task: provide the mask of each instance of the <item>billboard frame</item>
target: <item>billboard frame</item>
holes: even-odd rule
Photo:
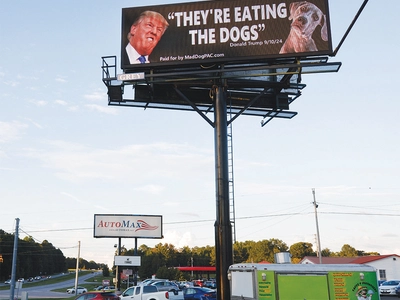
[[[130,7],[122,9],[121,31],[121,69],[127,73],[152,69],[162,69],[180,66],[208,65],[232,62],[243,64],[294,57],[305,57],[327,55],[331,55],[333,51],[328,0],[310,0],[301,2],[318,11],[319,23],[311,29],[303,28],[303,40],[307,40],[307,44],[302,42],[290,42],[299,46],[289,52],[282,51],[288,40],[293,41],[291,30],[297,26],[291,26],[300,9],[296,10],[297,1],[281,0],[278,4],[272,0],[249,0],[245,2],[238,0],[226,0],[222,1],[204,1],[150,6]],[[130,42],[132,29],[137,19],[145,11],[152,11],[160,14],[169,25],[159,38],[159,42],[146,55],[147,59],[146,63],[140,64],[129,52],[130,43],[134,49],[134,41]],[[316,21],[311,21],[311,17],[307,16],[309,24]],[[247,8],[247,17],[244,16]],[[212,35],[215,39],[210,41]]]
[[[118,214],[95,214],[94,219],[93,236],[96,238],[146,238],[163,239],[163,228],[162,215],[150,215]]]

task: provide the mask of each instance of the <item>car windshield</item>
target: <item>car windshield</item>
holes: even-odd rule
[[[400,282],[400,281],[387,281],[383,283],[381,284],[386,286],[387,285],[398,285]]]

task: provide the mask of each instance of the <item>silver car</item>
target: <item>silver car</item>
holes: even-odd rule
[[[173,282],[165,280],[161,281],[157,281],[150,284],[150,285],[155,286],[157,287],[158,291],[165,291],[172,292],[175,294],[173,295],[178,295],[180,289],[179,288],[177,284]]]

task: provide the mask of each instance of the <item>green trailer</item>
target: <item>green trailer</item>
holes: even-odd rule
[[[250,300],[254,299],[261,300],[380,300],[379,294],[376,271],[372,266],[353,264],[263,264],[244,263],[231,265],[228,271],[228,277],[230,281],[231,300]]]

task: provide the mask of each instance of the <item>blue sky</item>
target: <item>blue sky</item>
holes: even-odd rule
[[[46,239],[68,256],[77,256],[77,243],[81,241],[81,257],[112,265],[115,239],[93,239],[93,214],[136,214],[163,215],[165,238],[161,240],[139,239],[138,244],[172,243],[177,247],[214,245],[215,208],[214,131],[196,112],[163,111],[150,109],[108,107],[106,91],[101,79],[101,56],[120,54],[121,8],[136,6],[136,1],[10,1],[2,3],[0,14],[0,163],[0,193],[1,197],[0,228],[8,232],[13,232],[16,218],[20,218],[21,238],[28,234],[40,242]],[[236,220],[237,241],[278,238],[290,245],[303,240],[315,244],[316,231],[312,191],[315,187],[322,248],[340,251],[342,244],[349,244],[359,250],[379,252],[383,254],[400,253],[398,226],[400,208],[399,117],[400,105],[395,92],[400,83],[397,71],[400,67],[397,57],[400,42],[395,14],[400,8],[399,0],[370,1],[336,57],[329,60],[344,63],[338,73],[303,75],[303,82],[308,86],[290,108],[299,114],[291,120],[274,120],[264,127],[260,127],[261,118],[241,116],[233,124]],[[330,5],[333,46],[337,45],[363,1],[334,0]],[[122,244],[129,249],[134,246],[134,239],[123,239]],[[160,0],[149,0],[145,5],[168,4]]]

